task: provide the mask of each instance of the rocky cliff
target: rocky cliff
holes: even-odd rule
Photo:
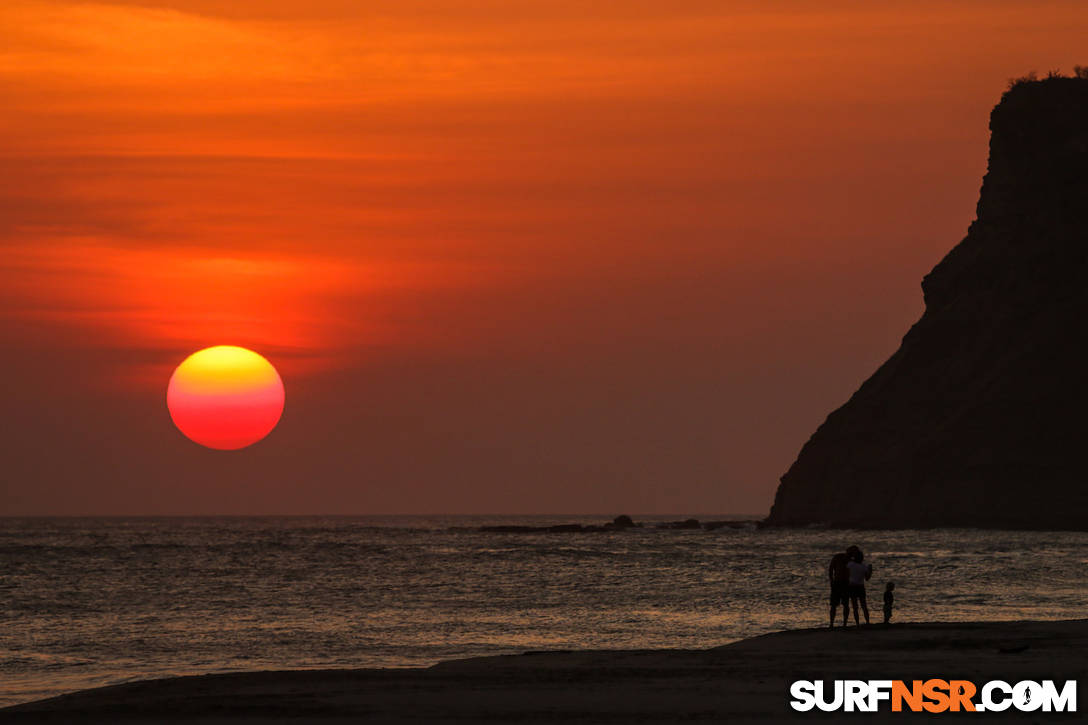
[[[908,527],[961,526],[1088,530],[1088,165],[1088,78],[1054,78],[1014,85],[992,112],[989,162],[974,220],[966,236],[922,281],[926,312],[905,336],[898,351],[817,429],[781,481],[768,524]]]

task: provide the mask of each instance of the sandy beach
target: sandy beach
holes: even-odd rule
[[[707,650],[662,650],[549,652],[447,661],[426,669],[289,671],[196,676],[137,682],[75,693],[0,711],[4,722],[170,723],[441,722],[474,723],[559,721],[569,723],[782,720],[831,716],[821,713],[795,713],[788,707],[788,687],[794,679],[968,679],[981,683],[996,678],[1012,682],[1027,679],[1078,680],[1082,688],[1088,676],[1088,620],[1054,622],[950,623],[915,623],[842,630],[808,629],[774,633]],[[903,719],[911,715],[886,713],[884,717]],[[1025,717],[1014,710],[1003,714],[1009,718]],[[1068,718],[1072,715],[1048,713],[1047,718]]]

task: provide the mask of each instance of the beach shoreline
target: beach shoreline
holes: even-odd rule
[[[3,722],[77,722],[97,723],[234,722],[257,723],[298,722],[547,722],[599,723],[626,720],[649,722],[737,720],[786,721],[821,713],[794,713],[789,707],[789,684],[796,679],[967,679],[972,681],[1042,679],[1085,681],[1088,676],[1088,620],[1052,621],[909,623],[843,629],[801,629],[771,633],[706,650],[610,650],[550,651],[449,660],[427,668],[269,671],[203,675],[141,681],[77,692],[0,710]]]

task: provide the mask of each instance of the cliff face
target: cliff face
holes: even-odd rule
[[[922,280],[926,312],[905,336],[899,350],[817,429],[781,481],[768,524],[795,525],[821,522],[834,525],[905,527],[961,526],[1088,530],[1088,165],[1088,80],[1061,78],[1019,84],[1004,96],[991,115],[990,158],[974,220],[965,238]]]

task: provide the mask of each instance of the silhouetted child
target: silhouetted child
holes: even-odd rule
[[[883,597],[883,606],[884,624],[888,624],[891,619],[894,602],[894,590],[895,586],[894,582],[888,582]]]

